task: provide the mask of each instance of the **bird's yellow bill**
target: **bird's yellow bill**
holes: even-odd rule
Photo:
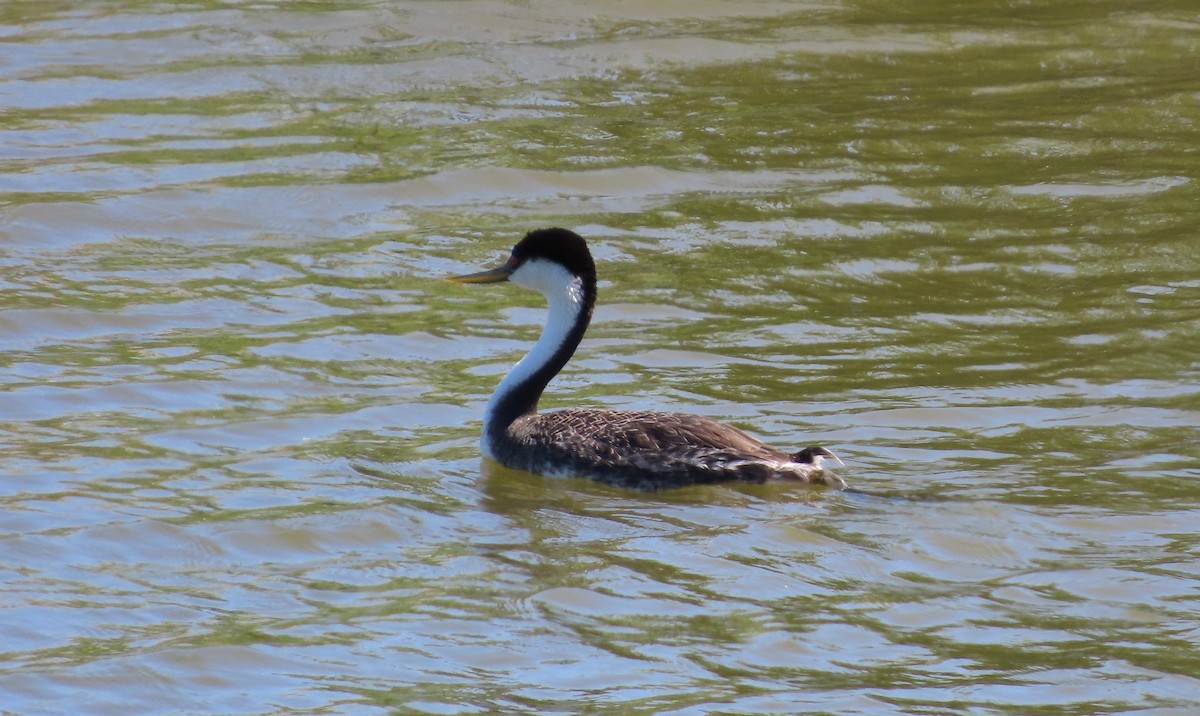
[[[491,283],[507,281],[513,270],[512,262],[509,262],[499,267],[475,273],[457,276],[447,277],[447,281],[458,283],[478,284],[485,283]]]

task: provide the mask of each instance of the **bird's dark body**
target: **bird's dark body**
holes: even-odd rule
[[[760,483],[774,479],[845,486],[841,479],[815,464],[814,456],[827,454],[817,447],[791,455],[768,445],[736,427],[705,417],[688,413],[586,409],[567,409],[522,416],[506,428],[506,434],[493,442],[494,458],[508,467],[540,474],[571,474],[614,485],[645,490],[732,481]]]

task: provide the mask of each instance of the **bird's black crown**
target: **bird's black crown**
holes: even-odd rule
[[[513,248],[512,258],[517,266],[530,259],[541,259],[557,262],[572,273],[594,283],[596,275],[595,264],[584,239],[572,231],[558,227],[532,230]]]

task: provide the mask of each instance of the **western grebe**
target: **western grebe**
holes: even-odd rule
[[[566,409],[538,414],[537,404],[548,383],[569,361],[589,325],[596,298],[596,269],[585,241],[570,229],[554,228],[531,231],[513,248],[509,261],[497,268],[447,279],[457,283],[490,283],[508,281],[543,294],[550,305],[547,321],[538,342],[501,382],[487,405],[481,441],[482,453],[508,467],[544,475],[569,475],[585,477],[609,484],[646,490],[725,481],[763,482],[778,479],[846,487],[843,480],[822,467],[823,459],[838,459],[825,448],[812,446],[791,454],[769,446],[740,429],[706,417],[686,413],[589,409]]]

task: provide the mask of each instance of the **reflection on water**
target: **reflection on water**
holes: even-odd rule
[[[1199,703],[1195,595],[1200,257],[1196,160],[1198,27],[1189,3],[1058,5],[714,2],[645,5],[459,3],[194,5],[19,3],[5,7],[0,69],[0,542],[0,711],[43,713],[77,701],[113,713],[319,711],[739,713],[984,711],[1001,713],[1190,712]],[[588,338],[546,404],[685,409],[732,421],[781,445],[828,444],[850,465],[841,472],[867,495],[781,485],[698,487],[647,496],[576,480],[550,480],[479,464],[480,411],[498,378],[536,337],[542,316],[536,297],[513,289],[482,295],[443,285],[441,277],[501,257],[527,228],[568,224],[590,238],[601,270],[600,307]]]

